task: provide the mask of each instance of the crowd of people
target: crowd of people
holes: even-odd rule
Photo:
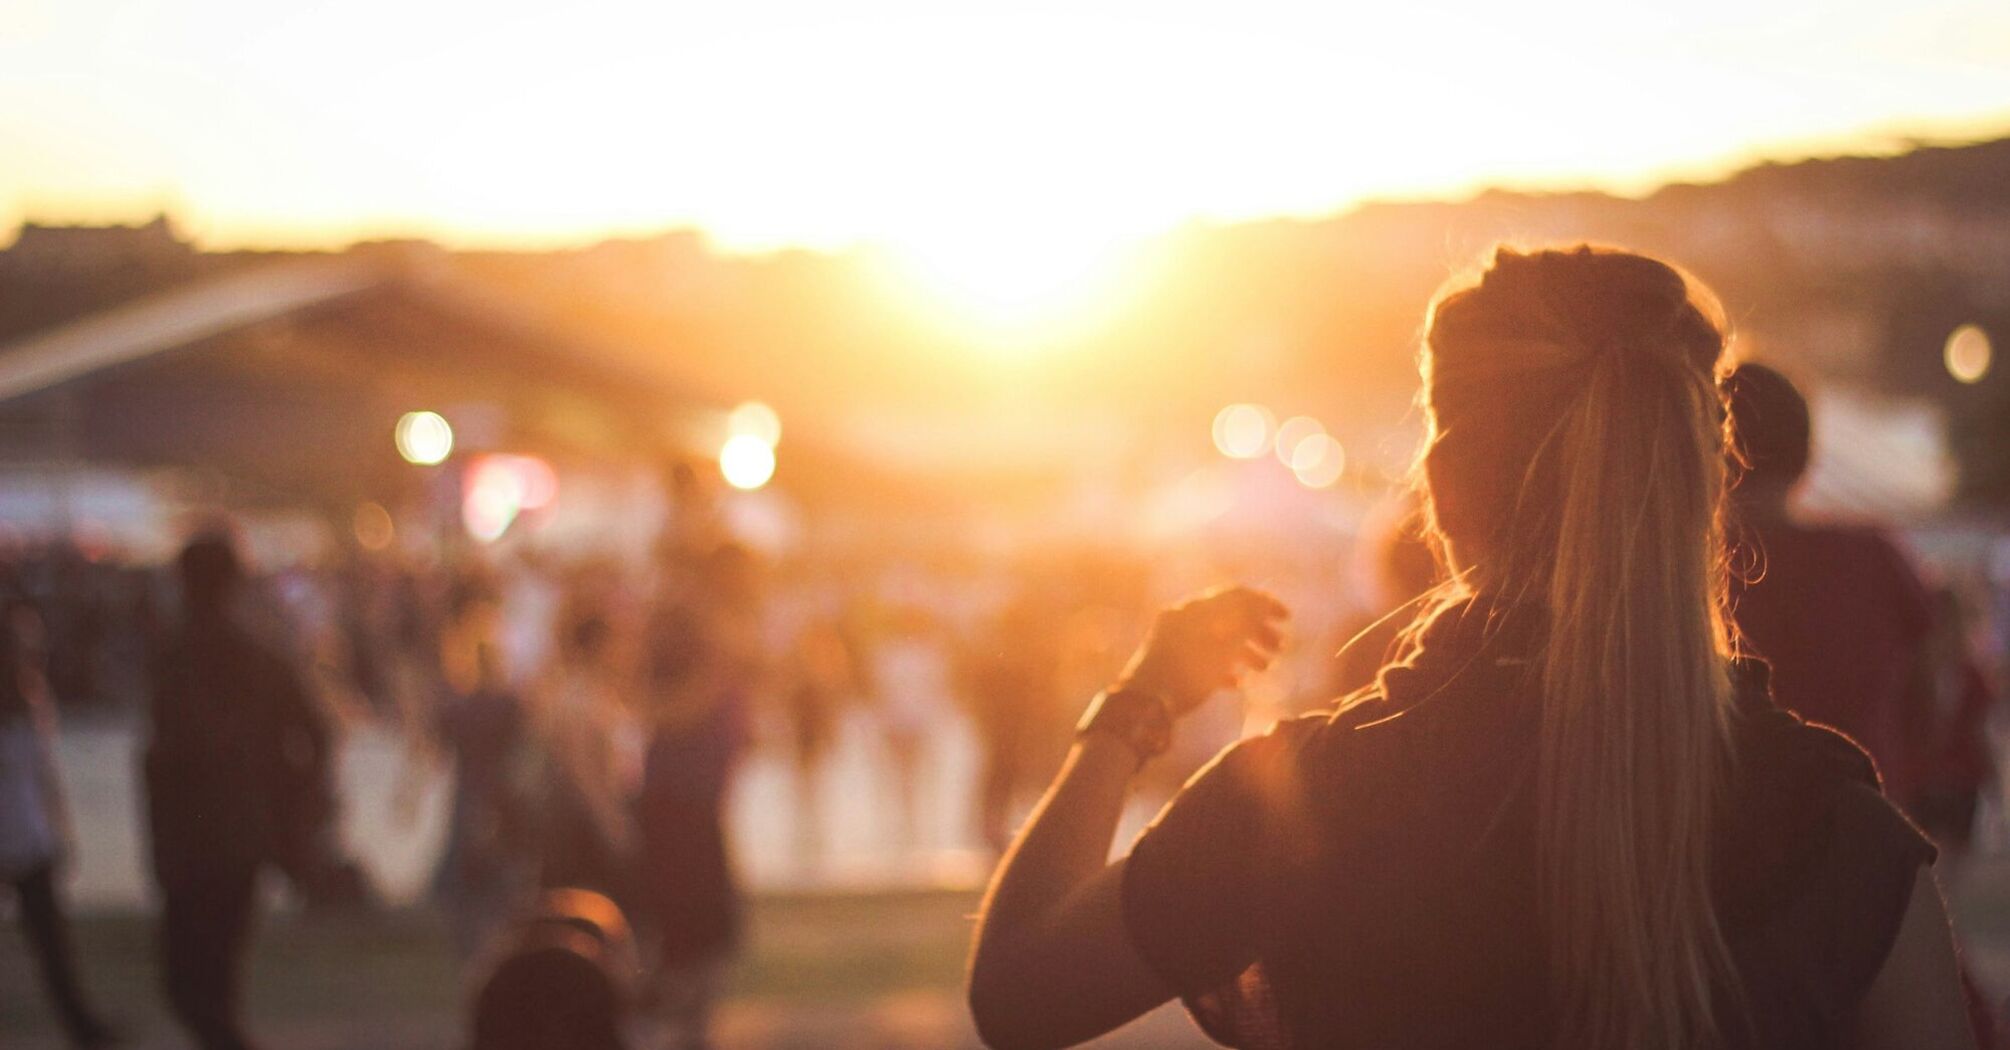
[[[972,1000],[987,1039],[1048,1045],[1104,1029],[1176,994],[1239,1045],[1361,1045],[1336,1026],[1386,1023],[1385,1035],[1431,1026],[1426,1015],[1457,1000],[1447,1040],[1488,1016],[1529,1035],[1721,1029],[1725,958],[1778,984],[1748,987],[1759,1030],[1796,1037],[1835,1027],[1800,1010],[1792,966],[1817,964],[1744,905],[1800,899],[1774,872],[1704,870],[1705,837],[1775,847],[1671,801],[1746,791],[1759,812],[1792,815],[1875,785],[1910,822],[1865,811],[1860,853],[1913,880],[1908,865],[1967,851],[1995,783],[1991,721],[2002,672],[1978,623],[2000,596],[1932,586],[1886,532],[1805,521],[1789,508],[1810,454],[1808,409],[1779,373],[1748,363],[1708,396],[1680,386],[1688,426],[1727,403],[1736,440],[1727,449],[1683,431],[1723,463],[1725,515],[1607,478],[1650,510],[1611,543],[1660,542],[1661,564],[1573,549],[1570,562],[1607,572],[1602,592],[1565,593],[1561,553],[1537,547],[1617,513],[1611,506],[1530,520],[1549,541],[1493,532],[1492,516],[1525,513],[1516,485],[1567,484],[1511,458],[1547,447],[1466,395],[1455,376],[1438,376],[1428,485],[1371,525],[1369,595],[1329,607],[1299,709],[1337,695],[1317,726],[1303,719],[1230,752],[1178,796],[1119,876],[1097,875],[1115,825],[1112,809],[1146,760],[1165,750],[1172,719],[1238,675],[1272,663],[1281,607],[1255,592],[1230,592],[1165,613],[1129,670],[1119,674],[1161,583],[1140,557],[1080,555],[950,569],[773,562],[708,527],[673,528],[645,565],[525,550],[426,558],[360,552],[258,575],[227,526],[200,529],[169,568],[149,570],[84,557],[73,548],[16,553],[0,583],[0,870],[72,1043],[115,1046],[68,943],[58,875],[69,833],[52,756],[56,698],[114,706],[131,693],[147,712],[142,761],[166,1000],[202,1050],[254,1046],[240,1008],[261,878],[277,873],[307,907],[367,906],[375,896],[364,866],[344,854],[333,770],[344,728],[368,720],[398,728],[419,774],[452,773],[446,833],[430,893],[455,953],[481,990],[469,1029],[476,1050],[550,1045],[541,1000],[607,1023],[572,1021],[570,1046],[621,1046],[620,1010],[652,1011],[670,1047],[699,1047],[742,939],[746,906],[726,819],[736,772],[757,740],[786,753],[795,772],[797,860],[807,867],[824,853],[825,769],[848,720],[872,727],[903,848],[924,841],[927,751],[947,719],[961,720],[979,744],[969,819],[980,842],[1007,860],[986,907]],[[1658,572],[1662,613],[1676,617],[1687,571],[1721,573],[1739,661],[1707,718],[1746,718],[1751,703],[1780,706],[1849,740],[1737,737],[1738,759],[1717,755],[1702,714],[1656,713],[1653,738],[1625,736],[1645,787],[1606,779],[1660,829],[1676,874],[1571,867],[1589,840],[1559,831],[1547,808],[1587,803],[1607,738],[1646,732],[1606,711],[1550,708],[1535,731],[1499,698],[1535,689],[1583,704],[1611,684],[1524,673],[1559,635],[1620,668],[1642,612],[1611,598]],[[1586,997],[1511,1018],[1535,962],[1512,975],[1472,970],[1444,921],[1334,909],[1276,881],[1381,842],[1382,867],[1351,882],[1392,891],[1458,869],[1445,849],[1465,843],[1490,865],[1464,917],[1518,959],[1530,943],[1577,936],[1577,955],[1550,960]],[[1539,857],[1548,890],[1681,894],[1678,912],[1542,926],[1501,869]],[[1364,809],[1315,813],[1278,801],[1281,789],[1315,774],[1295,755],[1346,751],[1352,774],[1390,791],[1391,811],[1447,836],[1433,846]],[[1374,1001],[1305,997],[1335,973],[1387,982],[1302,936],[1310,929],[1382,946],[1452,984]],[[1722,338],[1698,316],[1662,303],[1699,361],[1661,365],[1685,384],[1713,368]],[[1659,624],[1694,644],[1662,655],[1649,693],[1714,651],[1716,620]],[[1611,954],[1626,936],[1673,937],[1691,981],[1678,988],[1668,969]],[[1026,831],[1036,790],[1067,755],[1080,703],[1114,681],[1074,745],[1065,775]],[[1496,265],[1533,281],[1574,267],[1630,266],[1590,254]],[[1891,920],[1848,946],[1891,945],[1904,895],[1850,898]],[[1490,336],[1441,317],[1437,352],[1455,362]],[[1283,857],[1266,831],[1281,820],[1333,851]],[[1520,773],[1516,754],[1582,765],[1569,785]],[[1831,885],[1806,920],[1871,922]],[[1458,716],[1432,714],[1431,697],[1475,692],[1466,670],[1482,654],[1481,687]],[[1744,778],[1752,754],[1822,788]],[[1606,634],[1530,610],[1582,601]],[[1975,1031],[1993,1031],[1994,1006],[1964,972]],[[1600,825],[1602,849],[1633,850],[1637,828]],[[1051,815],[1056,806],[1095,806],[1094,828]],[[1870,978],[1819,985],[1822,995],[1862,996]],[[1656,749],[1680,740],[1702,758],[1664,762]],[[1274,924],[1294,908],[1314,920],[1296,933]],[[1442,789],[1418,789],[1419,770],[1444,776]],[[1054,983],[1076,973],[1089,1000]],[[1643,450],[1640,470],[1676,470]]]
[[[715,531],[667,539],[647,565],[472,549],[443,561],[357,551],[335,562],[253,569],[233,528],[205,526],[169,566],[147,568],[80,556],[74,547],[15,552],[4,585],[20,614],[7,637],[41,727],[6,739],[32,749],[53,793],[53,697],[88,718],[120,708],[127,680],[145,714],[143,784],[152,871],[160,905],[163,982],[172,1012],[203,1048],[249,1046],[238,1001],[261,881],[271,871],[305,908],[334,910],[375,904],[368,867],[343,851],[336,760],[346,734],[368,724],[404,739],[407,761],[394,795],[407,820],[437,773],[449,779],[445,836],[427,894],[468,974],[486,973],[548,892],[594,892],[621,910],[650,979],[635,989],[674,1045],[703,1045],[708,1017],[742,933],[742,892],[728,835],[727,805],[742,758],[756,742],[786,756],[794,784],[794,865],[812,878],[826,861],[830,763],[846,725],[868,728],[898,854],[928,849],[942,787],[933,751],[945,727],[962,725],[976,745],[970,837],[1000,850],[1042,776],[1066,747],[1066,692],[1091,690],[1121,653],[1104,625],[1145,604],[1142,574],[1121,559],[1074,555],[983,580],[970,564],[872,566],[869,585],[848,585],[837,571],[771,563]],[[110,1030],[89,1008],[64,942],[53,876],[64,849],[51,840],[24,884],[43,965],[74,1043],[109,1046]],[[54,689],[53,654],[65,648],[93,674]],[[44,608],[54,621],[98,626],[37,644]],[[60,798],[46,792],[16,809],[59,816]]]

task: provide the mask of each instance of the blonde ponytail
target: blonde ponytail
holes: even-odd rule
[[[1723,337],[1679,271],[1636,254],[1582,249],[1529,255],[1502,251],[1481,284],[1439,299],[1427,339],[1427,391],[1435,434],[1427,465],[1436,516],[1479,589],[1546,607],[1547,641],[1540,663],[1541,704],[1537,783],[1539,886],[1560,1046],[1598,1050],[1692,1050],[1715,1045],[1724,998],[1736,985],[1709,891],[1712,829],[1728,757],[1730,695],[1721,557],[1722,425],[1714,372]]]

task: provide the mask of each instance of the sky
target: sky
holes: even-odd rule
[[[314,246],[384,235],[429,235],[462,246],[542,246],[696,225],[725,248],[888,246],[918,258],[1032,255],[1075,259],[1188,222],[1329,214],[1367,197],[1450,195],[1489,185],[1642,191],[1669,179],[1711,178],[1757,159],[1894,149],[1908,136],[1961,140],[2010,133],[2010,5],[1998,0],[1628,3],[1224,3],[1014,2],[751,0],[713,5],[372,0],[0,0],[0,231],[23,219],[130,222],[164,208],[210,246]]]

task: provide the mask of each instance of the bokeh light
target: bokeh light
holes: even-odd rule
[[[1301,484],[1313,488],[1330,487],[1340,479],[1346,468],[1346,455],[1343,446],[1331,436],[1322,432],[1305,437],[1293,449],[1288,464]]]
[[[1277,427],[1274,448],[1279,461],[1295,469],[1295,456],[1300,446],[1310,438],[1325,433],[1324,427],[1318,420],[1304,416],[1297,416],[1286,420]]]
[[[502,536],[523,510],[525,493],[522,477],[499,457],[484,456],[470,464],[464,476],[462,507],[462,522],[472,538],[484,543],[494,542]]]
[[[483,457],[490,469],[507,471],[514,476],[517,490],[520,494],[521,510],[543,509],[555,502],[558,494],[558,482],[555,470],[548,462],[536,455],[496,454]]]
[[[781,434],[781,422],[778,415],[772,407],[760,401],[749,401],[739,404],[730,414],[728,424],[729,436],[751,436],[772,448],[778,444]]]
[[[352,531],[359,546],[368,551],[376,552],[386,550],[395,539],[395,526],[391,516],[384,506],[374,501],[366,501],[357,506],[352,516]]]
[[[537,456],[510,454],[487,454],[476,457],[468,466],[463,479],[462,519],[470,535],[485,544],[499,539],[524,512],[550,506],[557,499],[558,483],[555,471],[548,462]]]
[[[1962,383],[1971,384],[1980,382],[1988,373],[1993,363],[1993,348],[1988,334],[1980,327],[1972,324],[1959,326],[1949,336],[1944,350],[1945,364],[1949,374]]]
[[[454,445],[454,430],[444,417],[432,411],[416,411],[407,413],[399,419],[394,431],[395,444],[401,456],[408,462],[418,465],[435,465],[445,461],[451,455]]]
[[[1223,455],[1237,459],[1252,459],[1262,456],[1270,445],[1274,427],[1274,416],[1263,406],[1245,403],[1230,405],[1221,410],[1214,419],[1212,430],[1215,446]]]
[[[772,478],[776,465],[774,449],[770,445],[751,435],[742,434],[729,437],[719,452],[719,464],[722,475],[732,487],[743,490],[753,490],[761,488]]]

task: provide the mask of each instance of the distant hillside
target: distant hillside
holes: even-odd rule
[[[797,251],[755,256],[719,254],[688,230],[564,251],[444,253],[437,260],[611,349],[607,351],[720,401],[758,395],[813,432],[907,446],[937,446],[947,462],[982,444],[986,422],[1042,418],[1057,450],[1103,440],[1098,429],[1113,423],[1168,424],[1185,434],[1227,400],[1262,400],[1283,412],[1317,414],[1358,449],[1406,452],[1416,332],[1431,292],[1495,241],[1617,243],[1663,254],[1688,266],[1720,292],[1746,352],[1778,362],[1806,377],[1945,403],[1984,451],[2000,437],[1987,420],[2010,417],[2010,364],[1980,388],[1960,389],[1940,367],[1941,345],[1957,324],[1981,324],[2010,356],[2010,139],[1965,146],[1927,146],[1896,156],[1838,158],[1760,165],[1717,183],[1670,185],[1641,200],[1595,194],[1484,193],[1464,201],[1372,203],[1328,219],[1188,227],[1159,240],[1125,297],[1055,344],[1001,350],[887,280],[864,257]],[[164,224],[123,230],[32,229],[0,257],[0,340],[219,268],[256,264],[269,255],[189,252]]]
[[[1961,208],[2010,209],[2010,138],[1964,146],[1922,145],[1906,153],[1884,157],[1838,157],[1762,165],[1742,171],[1714,188],[1727,193],[1766,196],[1789,195],[1839,204],[1861,203],[1888,204],[1903,201],[1929,201]],[[1677,194],[1707,187],[1679,186],[1662,190],[1662,194]]]
[[[1228,400],[1250,399],[1321,417],[1357,447],[1395,463],[1407,454],[1416,334],[1426,300],[1449,274],[1474,264],[1495,241],[1619,243],[1662,254],[1688,265],[1721,294],[1745,352],[1779,363],[1806,378],[1943,401],[1960,417],[1991,416],[2004,371],[1988,390],[1960,389],[1940,367],[1941,344],[1956,325],[1979,322],[2010,347],[2010,139],[1959,147],[1931,146],[1898,156],[1824,159],[1756,167],[1715,184],[1672,185],[1640,200],[1597,194],[1484,193],[1463,202],[1374,203],[1328,219],[1187,228],[1162,240],[1148,279],[1096,326],[1066,342],[1005,361],[869,280],[857,259],[801,252],[755,257],[717,256],[688,233],[547,255],[465,256],[466,264],[707,391],[769,398],[788,416],[843,429],[914,421],[913,438],[953,447],[957,431],[978,429],[985,416],[1044,412],[1058,429],[1106,414],[1189,426]],[[1993,461],[1987,425],[1973,458]]]

